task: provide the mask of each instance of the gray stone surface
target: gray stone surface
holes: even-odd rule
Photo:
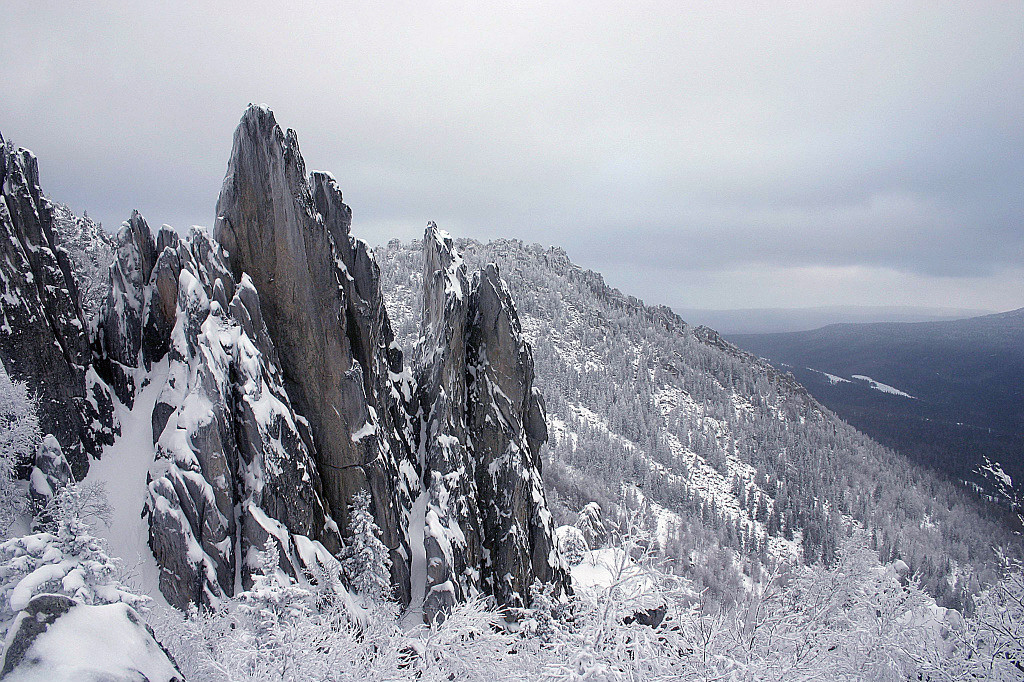
[[[40,189],[37,161],[31,153],[4,142],[0,135],[0,331],[0,358],[12,378],[27,382],[39,395],[40,430],[57,438],[77,478],[82,478],[88,469],[89,457],[97,455],[104,443],[111,442],[115,431],[113,409],[104,386],[90,375],[91,353],[86,321],[79,300],[79,292],[68,253],[61,247],[53,228],[53,206]]]
[[[286,387],[298,411],[309,421],[326,502],[331,514],[343,529],[347,525],[348,504],[355,492],[366,487],[372,494],[374,515],[390,550],[398,596],[409,599],[409,549],[405,520],[411,507],[409,470],[413,463],[407,437],[400,433],[403,407],[397,395],[402,389],[388,373],[401,367],[401,354],[391,347],[392,337],[368,249],[348,236],[351,214],[330,178],[318,174],[308,181],[294,131],[283,132],[268,109],[250,105],[236,130],[231,157],[218,203],[215,237],[228,253],[228,264],[236,279],[249,272],[260,295],[265,323],[280,356]]]
[[[100,317],[101,361],[108,380],[122,404],[129,407],[133,406],[136,388],[132,369],[139,367],[149,278],[156,260],[154,240],[148,224],[138,211],[133,211],[130,219],[123,224],[117,236],[114,262],[110,265],[110,289]]]
[[[177,285],[178,277],[182,268],[181,258],[178,252],[180,244],[177,234],[165,226],[160,230],[157,240],[157,256],[148,281],[148,293],[144,315],[141,344],[144,364],[147,369],[165,357],[170,348],[170,337],[176,319]]]

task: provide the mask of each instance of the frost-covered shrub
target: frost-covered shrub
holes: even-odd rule
[[[123,602],[137,608],[145,605],[150,599],[131,593],[119,580],[120,560],[108,556],[105,541],[93,535],[92,530],[83,516],[96,507],[104,508],[95,499],[97,491],[70,484],[61,490],[48,510],[52,523],[52,532],[39,532],[8,540],[0,545],[0,619],[6,626],[13,618],[35,595],[46,593],[62,594],[89,605]]]
[[[855,533],[841,542],[834,567],[792,565],[770,575],[753,598],[727,606],[704,598],[642,556],[638,561],[649,593],[656,593],[665,606],[665,618],[655,627],[624,617],[636,600],[627,589],[581,590],[573,597],[557,596],[538,583],[532,591],[532,608],[500,613],[478,602],[456,605],[445,622],[403,630],[394,611],[375,611],[360,623],[340,618],[278,571],[270,556],[252,594],[240,595],[218,611],[165,617],[156,622],[159,638],[168,645],[189,680],[416,680],[420,682],[451,680],[675,681],[704,680],[899,680],[1020,679],[1019,639],[1021,580],[1019,569],[999,589],[983,593],[978,619],[968,619],[950,633],[951,613],[937,606],[912,580],[903,585],[895,569],[878,561],[863,533]],[[626,558],[629,548],[615,547],[600,550]],[[632,581],[633,570],[623,570],[618,581]]]
[[[1003,558],[1003,578],[975,596],[974,612],[971,616],[956,623],[951,629],[951,652],[938,663],[953,676],[962,679],[1017,680],[1024,678],[1024,565],[1018,560]]]
[[[67,206],[53,202],[53,226],[58,236],[60,245],[70,257],[81,304],[87,321],[91,323],[99,312],[110,288],[109,267],[114,260],[115,248],[113,240],[104,230],[101,225],[91,220],[87,214],[79,218]]]
[[[40,440],[40,433],[35,399],[24,382],[12,380],[0,362],[0,535],[5,536],[13,520],[27,509],[27,499],[16,484],[18,464],[30,461]]]

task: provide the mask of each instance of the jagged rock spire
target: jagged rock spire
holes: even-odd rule
[[[424,238],[423,311],[417,379],[424,418],[421,445],[430,500],[425,535],[428,567],[424,616],[428,621],[444,613],[455,601],[482,593],[492,595],[500,605],[521,606],[529,602],[529,588],[535,579],[567,584],[567,575],[555,548],[554,532],[541,481],[540,447],[547,439],[543,400],[533,385],[533,357],[528,343],[524,340],[516,309],[495,265],[490,264],[467,281],[466,268],[450,236],[429,223]]]
[[[0,138],[0,293],[0,358],[11,377],[28,382],[39,394],[40,429],[55,436],[66,455],[76,478],[82,478],[88,470],[90,457],[98,454],[103,444],[111,442],[116,428],[111,399],[92,368],[87,326],[69,256],[61,246],[55,231],[53,206],[40,189],[37,160],[28,150],[15,148]]]
[[[236,280],[247,271],[260,294],[266,326],[279,352],[287,388],[298,411],[309,421],[326,499],[333,517],[344,529],[350,500],[360,488],[371,491],[375,518],[392,553],[393,575],[400,596],[408,600],[410,555],[405,520],[411,507],[409,484],[417,479],[405,427],[401,393],[401,352],[392,347],[393,336],[382,303],[370,250],[348,236],[351,214],[335,184],[321,174],[308,181],[294,130],[283,133],[269,108],[249,106],[235,133],[232,153],[218,203],[214,236],[226,251],[230,268]]]

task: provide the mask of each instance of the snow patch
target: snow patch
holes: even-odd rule
[[[866,382],[871,386],[871,388],[881,392],[908,398],[911,399],[917,399],[916,397],[889,385],[877,381],[866,375],[855,375],[851,378]]]

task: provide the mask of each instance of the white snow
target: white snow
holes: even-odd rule
[[[403,626],[408,630],[423,624],[423,602],[425,597],[427,576],[427,563],[424,542],[425,516],[429,501],[429,493],[425,490],[419,494],[414,503],[409,524],[409,536],[412,554],[411,569],[411,598],[409,607],[402,621]]]
[[[604,548],[586,552],[582,561],[578,564],[570,568],[574,589],[596,595],[613,591],[615,599],[633,602],[635,606],[640,606],[649,601],[655,606],[661,603],[654,582],[646,571],[631,560],[621,548]]]
[[[830,385],[835,385],[839,383],[852,383],[850,380],[833,374],[812,368],[808,367],[807,370],[820,374],[824,375],[829,381]]]
[[[1012,490],[1013,485],[1012,478],[1003,469],[1001,465],[998,461],[993,461],[985,456],[985,464],[979,467],[979,469],[983,475],[988,474],[1002,484],[1005,489]]]
[[[871,388],[881,392],[908,398],[913,399],[917,399],[916,397],[889,385],[877,381],[866,375],[852,375],[852,378],[855,379],[868,382]]]
[[[129,607],[122,603],[98,606],[77,606],[61,617],[36,638],[22,660],[22,664],[4,679],[8,682],[76,682],[86,679],[145,679],[154,682],[165,682],[180,677],[163,652],[141,624],[129,621]]]
[[[377,433],[377,425],[372,420],[368,420],[358,430],[351,435],[352,442],[359,442],[364,439]]]
[[[152,433],[152,411],[158,396],[164,385],[168,370],[167,358],[154,366],[148,376],[150,383],[137,394],[133,409],[129,410],[114,399],[116,413],[121,425],[121,434],[112,445],[106,447],[100,460],[92,462],[85,481],[104,485],[112,513],[109,529],[101,524],[93,532],[107,540],[109,555],[122,558],[126,573],[122,581],[138,593],[152,596],[156,605],[166,605],[159,588],[159,570],[148,544],[149,523],[142,517],[147,491],[147,476],[155,457]]]

